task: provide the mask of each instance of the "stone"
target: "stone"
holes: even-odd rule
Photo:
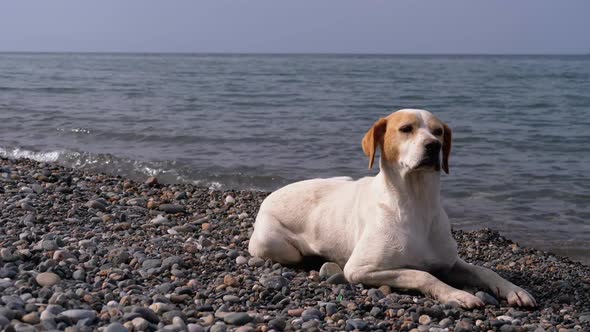
[[[34,325],[39,323],[40,322],[40,318],[38,313],[36,312],[32,312],[22,316],[21,320],[25,323]]]
[[[44,272],[38,274],[35,279],[38,284],[43,287],[50,287],[57,284],[61,281],[61,278],[56,274],[52,272]]]
[[[43,249],[44,250],[49,251],[53,251],[58,249],[59,247],[55,240],[51,240],[47,239],[41,242],[41,246]]]
[[[246,257],[242,256],[238,256],[236,259],[236,264],[239,265],[244,265],[248,263],[248,259]]]
[[[380,307],[375,306],[370,310],[369,314],[372,316],[376,317],[380,315],[381,315],[382,311]]]
[[[288,315],[294,317],[300,317],[305,310],[306,309],[300,308],[296,308],[294,309],[289,309],[287,312]]]
[[[102,203],[97,200],[91,200],[86,203],[85,204],[86,207],[91,208],[97,210],[104,211],[106,210],[106,206]]]
[[[145,182],[146,185],[151,186],[155,186],[159,185],[159,181],[158,181],[157,177],[154,176],[150,176]]]
[[[325,307],[326,313],[329,317],[330,316],[334,314],[338,311],[338,306],[334,303],[327,303]]]
[[[513,323],[511,322],[515,319],[513,317],[506,315],[500,315],[502,316],[497,316],[496,319],[503,321]]]
[[[66,317],[70,319],[75,322],[86,319],[92,321],[98,316],[94,310],[76,309],[71,309],[62,312],[58,315]]]
[[[378,301],[386,296],[378,289],[374,288],[372,288],[368,290],[367,295],[374,301]]]
[[[501,326],[499,330],[501,332],[517,332],[519,331],[517,327],[513,325],[509,324],[505,324]]]
[[[169,214],[184,213],[186,212],[186,210],[184,206],[176,204],[162,204],[157,208],[160,210],[165,212]]]
[[[86,274],[84,270],[75,270],[72,275],[73,279],[78,280],[80,281],[85,280]]]
[[[231,204],[235,203],[235,198],[233,196],[229,195],[227,197],[226,195],[225,202],[227,204]]]
[[[142,317],[136,317],[131,321],[133,325],[135,331],[143,331],[147,330],[149,326],[149,322],[145,319]]]
[[[285,278],[281,276],[274,276],[262,275],[259,280],[263,287],[271,289],[274,290],[280,290],[288,285],[288,280]]]
[[[205,331],[203,327],[197,324],[188,324],[187,327],[187,331],[190,332],[203,332]]]
[[[223,281],[226,286],[236,287],[240,285],[240,284],[237,278],[233,277],[233,276],[228,274],[224,276],[224,280]]]
[[[280,318],[276,318],[271,320],[268,322],[268,328],[276,330],[281,331],[285,329],[287,324],[284,319]]]
[[[238,296],[232,295],[224,295],[222,299],[223,299],[224,302],[233,303],[235,303],[240,302],[240,298]]]
[[[391,294],[392,292],[392,290],[390,286],[388,285],[384,285],[378,288],[385,296]]]
[[[211,326],[209,330],[209,332],[225,332],[227,331],[227,327],[225,323],[221,322],[218,322],[214,324],[216,325]]]
[[[341,284],[347,284],[348,282],[345,277],[343,273],[338,273],[329,277],[326,281],[327,283],[332,284],[338,285]]]
[[[151,323],[155,324],[159,323],[160,319],[159,318],[154,311],[148,308],[142,307],[136,307],[131,311],[138,314],[143,318],[145,319]]]
[[[439,321],[439,325],[443,328],[449,327],[453,322],[452,320],[448,318],[445,318]]]
[[[365,321],[361,319],[350,319],[346,321],[347,328],[347,330],[349,326],[352,329],[356,329],[362,331],[367,330],[368,328],[368,323]]]
[[[158,259],[146,259],[142,264],[142,268],[145,269],[156,268],[161,267],[162,263],[162,260]]]
[[[248,261],[248,265],[252,267],[259,267],[263,266],[265,262],[262,258],[258,257],[251,257]]]
[[[183,266],[184,264],[184,260],[182,257],[178,256],[171,256],[166,258],[162,261],[161,266],[163,268],[169,268],[176,264],[180,266]]]
[[[476,298],[477,297],[481,300],[486,304],[488,305],[499,306],[499,302],[491,295],[485,292],[481,291],[480,291],[475,294]]]
[[[249,314],[241,312],[239,313],[231,313],[225,316],[223,319],[226,324],[233,325],[243,325],[248,323],[252,321],[252,317]]]
[[[423,325],[429,325],[431,322],[431,317],[427,315],[421,315],[419,318],[418,322]]]
[[[104,332],[128,332],[128,329],[124,326],[121,324],[117,322],[116,322],[109,324],[104,330]]]
[[[166,225],[170,224],[170,222],[167,218],[162,215],[159,215],[157,216],[151,220],[150,219],[150,223],[157,225]]]
[[[155,302],[149,306],[149,310],[150,308],[154,313],[159,314],[160,314],[173,310],[173,306],[166,303],[159,302]]]
[[[343,273],[342,269],[341,268],[338,264],[331,262],[325,262],[321,267],[319,273],[320,277],[329,277],[335,274],[339,273]]]
[[[324,314],[318,309],[313,307],[307,309],[303,311],[301,315],[301,319],[305,322],[313,319],[317,319],[319,320],[323,319]]]

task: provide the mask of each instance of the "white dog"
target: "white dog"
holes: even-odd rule
[[[307,180],[287,185],[268,196],[261,205],[249,245],[250,254],[285,264],[299,263],[305,256],[321,256],[341,266],[348,281],[373,286],[388,285],[395,288],[418,290],[444,303],[455,302],[467,309],[485,305],[479,298],[467,292],[454,288],[435,277],[434,272],[457,284],[488,288],[499,297],[507,300],[510,305],[537,306],[534,298],[526,291],[516,286],[489,269],[468,264],[458,257],[456,241],[452,238],[450,223],[440,201],[440,168],[448,173],[448,163],[451,146],[451,129],[426,110],[403,109],[377,121],[362,139],[362,147],[369,160],[369,169],[373,164],[377,150],[381,149],[380,172],[374,177],[367,177],[354,181],[346,177]],[[440,159],[442,149],[442,164]]]

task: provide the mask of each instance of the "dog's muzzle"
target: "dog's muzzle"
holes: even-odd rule
[[[441,170],[440,169],[440,159],[441,143],[438,141],[433,141],[426,144],[424,148],[424,157],[416,167],[417,168],[433,168],[437,171]]]

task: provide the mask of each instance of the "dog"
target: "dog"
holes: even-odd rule
[[[290,184],[270,194],[261,205],[249,243],[249,254],[288,265],[299,263],[306,256],[320,256],[339,265],[348,281],[376,287],[388,285],[394,288],[416,290],[443,303],[456,303],[465,308],[481,307],[485,304],[478,297],[449,285],[470,286],[489,289],[499,298],[505,299],[511,305],[535,307],[537,302],[528,292],[504,279],[491,270],[470,264],[458,257],[457,244],[452,237],[450,222],[440,202],[440,177],[441,169],[448,174],[452,134],[449,127],[428,111],[416,109],[402,109],[376,121],[362,139],[362,147],[369,160],[369,169],[373,167],[376,154],[380,149],[379,172],[375,177],[365,177],[355,181],[348,177],[306,180]]]

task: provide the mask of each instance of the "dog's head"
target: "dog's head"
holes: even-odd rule
[[[377,148],[381,148],[381,157],[385,165],[391,166],[405,172],[420,171],[440,171],[441,167],[448,175],[449,171],[449,158],[451,147],[451,129],[428,111],[412,109],[404,109],[393,113],[386,117],[378,120],[365,135],[362,141],[362,149],[369,158],[369,168],[372,168]],[[442,150],[442,166],[440,158]]]

